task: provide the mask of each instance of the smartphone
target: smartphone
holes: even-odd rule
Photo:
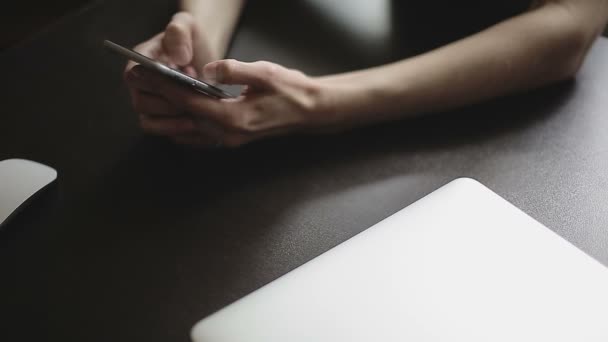
[[[178,70],[169,67],[156,60],[147,57],[130,49],[105,39],[104,43],[104,47],[133,61],[147,68],[155,71],[195,90],[203,94],[216,99],[221,99],[234,98],[235,96],[217,87],[203,81],[196,79],[185,74]]]

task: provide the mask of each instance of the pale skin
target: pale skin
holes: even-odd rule
[[[165,31],[138,46],[138,51],[182,69],[193,76],[222,83],[247,85],[247,91],[237,99],[214,100],[179,85],[139,66],[127,65],[125,76],[143,130],[149,133],[168,137],[177,143],[203,147],[236,147],[261,139],[285,134],[331,132],[361,125],[394,120],[451,109],[508,94],[527,90],[574,77],[591,46],[608,21],[608,0],[558,0],[536,1],[529,11],[506,20],[476,34],[424,54],[382,66],[343,74],[315,77],[268,62],[245,63],[234,60],[217,60],[224,55],[244,0],[183,0],[182,11],[175,15]]]

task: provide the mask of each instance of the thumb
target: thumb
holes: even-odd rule
[[[193,58],[193,42],[195,33],[195,22],[193,17],[189,13],[181,12],[173,16],[172,20],[167,26],[162,41],[163,48],[170,60],[172,62],[179,66],[185,66],[191,63]]]
[[[276,77],[277,71],[281,69],[281,66],[268,62],[261,62],[247,63],[238,61],[233,59],[223,60],[210,63],[205,66],[203,70],[204,78],[210,81],[219,83],[228,84],[248,85],[260,89],[268,89],[272,88]]]

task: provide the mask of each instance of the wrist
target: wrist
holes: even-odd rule
[[[316,118],[319,125],[338,128],[342,127],[346,128],[355,125],[369,112],[368,108],[371,100],[360,82],[350,77],[346,77],[342,75],[335,76],[321,77],[315,80],[317,84]]]
[[[206,45],[208,51],[208,55],[206,59],[205,64],[211,62],[219,60],[224,58],[226,51],[227,47],[223,44],[220,41],[217,37],[212,35],[211,33],[201,29],[200,32],[200,38]]]
[[[207,42],[212,50],[215,60],[223,58],[226,53],[239,17],[245,1],[243,0],[224,0],[220,1],[210,0],[181,0],[181,10],[190,13],[195,19],[202,31],[204,31]]]
[[[315,86],[313,92],[309,92],[313,95],[313,120],[314,126],[321,127],[335,126],[340,124],[343,120],[343,109],[340,105],[341,100],[340,99],[343,95],[339,89],[339,85],[328,82],[322,77],[313,79]]]
[[[212,61],[222,59],[226,51],[226,46],[222,42],[219,36],[219,33],[211,28],[200,24],[205,22],[205,18],[199,13],[191,11],[183,11],[188,13],[191,16],[195,26],[194,45],[196,52],[204,54],[199,57],[204,59],[203,65]]]
[[[318,78],[321,96],[319,109],[323,114],[323,119],[327,124],[342,127],[350,127],[373,123],[388,121],[410,116],[415,112],[412,106],[411,95],[406,77],[396,76],[393,70],[381,67]]]
[[[212,27],[208,27],[200,23],[205,23],[205,19],[203,16],[192,13],[193,16],[198,26],[199,38],[205,45],[208,51],[209,56],[210,60],[207,62],[223,59],[227,51],[228,43],[223,34],[219,29]]]

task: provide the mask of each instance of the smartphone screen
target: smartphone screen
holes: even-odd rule
[[[145,67],[160,73],[184,85],[188,86],[205,95],[218,99],[234,98],[235,96],[221,89],[203,81],[196,79],[185,74],[178,70],[169,67],[155,60],[108,40],[104,40],[104,46],[109,50],[119,54],[128,59],[140,64]]]

